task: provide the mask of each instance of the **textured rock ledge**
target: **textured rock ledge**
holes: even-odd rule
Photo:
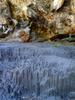
[[[1,5],[0,10],[0,23],[3,23],[5,27],[9,27],[8,28],[10,31],[7,32],[8,34],[4,34],[6,33],[6,31],[0,32],[1,36],[0,34],[0,40],[3,37],[8,37],[9,34],[10,37],[10,33],[11,35],[15,32],[16,34],[16,31],[15,31],[17,28],[20,29],[22,28],[25,29],[24,24],[25,26],[25,21],[28,20],[28,25],[26,26],[30,27],[30,33],[29,31],[30,37],[33,40],[38,40],[39,38],[39,41],[51,40],[55,40],[57,35],[58,35],[57,39],[60,39],[66,37],[66,34],[68,38],[69,36],[69,34],[74,34],[74,38],[75,36],[75,8],[74,3],[75,5],[75,0],[63,0],[65,1],[62,7],[56,11],[55,12],[51,11],[51,7],[52,3],[53,0],[42,0],[44,1],[40,0],[3,0],[1,1],[0,2],[0,7]],[[12,19],[16,20],[17,22],[17,24],[16,24]],[[23,42],[26,42],[26,40],[24,41],[25,36],[24,38],[23,36]],[[21,22],[23,25],[23,27],[21,27]],[[6,29],[7,31],[7,28],[5,28]],[[10,39],[12,38],[11,36]],[[75,42],[75,37],[74,40]],[[4,18],[2,17],[4,16]],[[59,2],[58,3],[59,5]],[[3,21],[2,19],[3,18]],[[8,39],[9,41],[9,38]],[[17,38],[16,39],[17,41]]]
[[[36,43],[28,44],[16,43],[3,43],[5,44],[0,43],[0,99],[3,100],[7,100],[3,98],[8,98],[8,100],[20,100],[18,99],[25,100],[47,100],[49,97],[49,100],[52,100],[51,96],[52,97],[54,98],[58,98],[57,100],[61,100],[62,97],[63,99],[64,100],[70,98],[70,100],[71,100],[72,95],[69,94],[73,94],[73,98],[75,99],[74,97],[75,87],[75,47],[73,46],[62,46],[56,47],[48,43],[44,43],[40,44]],[[57,99],[52,99],[54,100],[55,100]],[[54,96],[56,97],[53,97]],[[29,99],[30,98],[32,99]]]

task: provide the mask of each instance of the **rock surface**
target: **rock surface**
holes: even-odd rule
[[[75,9],[74,3],[75,5],[75,0],[65,0],[64,3],[60,9],[59,8],[56,12],[51,11],[52,0],[24,0],[1,0],[0,3],[1,4],[0,9],[0,15],[3,15],[5,18],[5,16],[13,18],[19,21],[18,22],[18,23],[23,21],[23,22],[27,20],[28,20],[31,31],[30,32],[30,37],[32,37],[32,40],[37,40],[37,39],[41,41],[48,40],[55,40],[57,35],[58,35],[58,39],[60,39],[67,36],[65,35],[68,34],[66,35],[70,34],[74,34],[75,32],[75,13],[74,9]],[[60,34],[64,34],[64,36],[62,35]],[[15,27],[17,28],[16,24]],[[13,24],[12,25],[13,27]],[[13,32],[12,33],[13,35]]]

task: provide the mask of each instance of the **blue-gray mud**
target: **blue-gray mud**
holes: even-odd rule
[[[64,45],[58,46],[54,46],[53,44],[45,43],[25,43],[27,44],[19,43],[0,43],[0,100],[75,100],[75,46],[62,46]]]

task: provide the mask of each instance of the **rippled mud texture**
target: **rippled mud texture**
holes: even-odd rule
[[[72,98],[75,99],[75,47],[71,46],[62,46],[56,47],[48,43],[36,44],[35,43],[31,44],[13,43],[3,43],[5,44],[0,44],[0,100],[6,100],[7,97],[7,100],[20,100],[18,99],[25,100],[34,100],[72,100]]]

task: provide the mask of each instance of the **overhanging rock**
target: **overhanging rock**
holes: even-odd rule
[[[25,97],[30,98],[35,98],[36,96],[36,100],[38,100],[38,99],[38,95],[40,99],[39,100],[48,100],[44,98],[53,96],[57,96],[65,98],[68,96],[69,98],[68,94],[72,94],[72,92],[74,96],[75,88],[75,47],[71,46],[66,46],[68,47],[63,46],[55,47],[50,44],[46,43],[42,44],[29,44],[15,43],[17,44],[11,43],[7,43],[3,44],[0,44],[0,81],[0,93],[3,93],[3,95],[7,97],[14,98],[21,98]],[[2,98],[2,96],[1,94],[0,98]],[[10,99],[9,99],[7,100],[12,100]],[[6,92],[6,95],[4,95],[5,94]],[[59,100],[61,100],[60,98]]]

